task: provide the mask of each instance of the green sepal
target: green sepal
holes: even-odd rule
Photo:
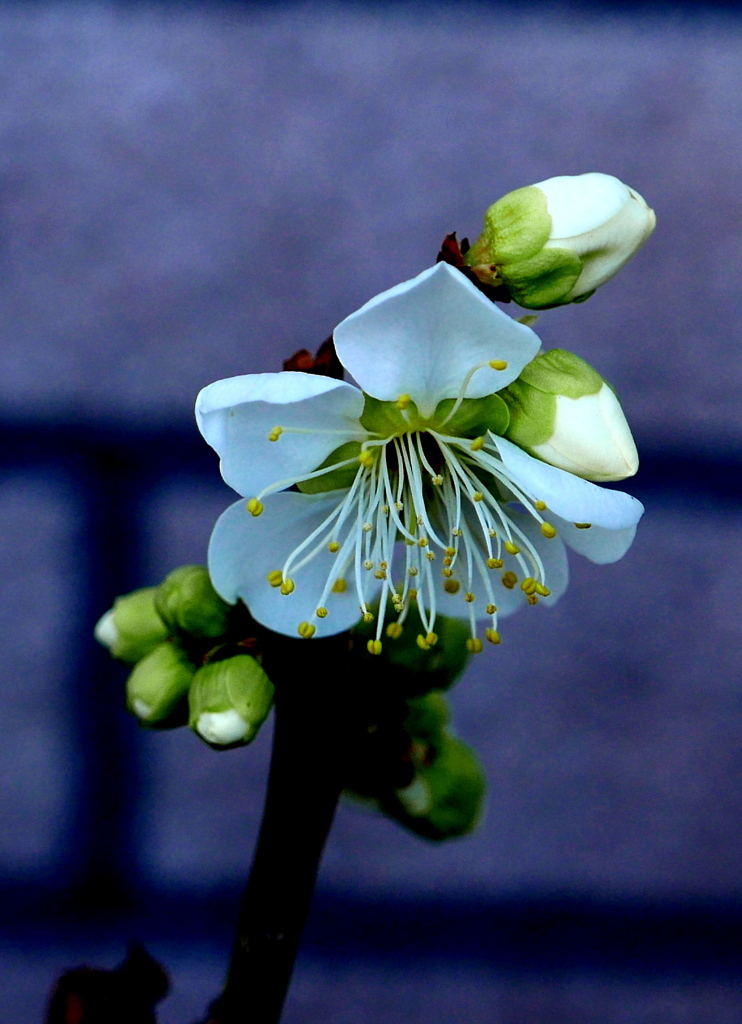
[[[514,301],[525,308],[544,309],[560,305],[570,301],[565,298],[574,286],[582,271],[583,265],[578,256],[569,250],[553,247],[549,247],[527,259],[499,266],[499,272]]]
[[[419,415],[416,403],[410,401],[404,412],[392,401],[381,400],[364,393],[364,407],[360,420],[361,426],[371,434],[376,434],[382,437],[389,437],[403,432],[410,429],[410,424],[419,421]]]
[[[524,367],[518,379],[543,392],[575,399],[598,393],[604,384],[603,378],[590,364],[580,357],[566,350],[555,348],[540,353]]]
[[[504,435],[509,425],[509,412],[507,406],[498,393],[475,399],[464,399],[455,414],[439,429],[452,436],[475,438],[485,434],[489,430],[498,435]],[[441,401],[436,408],[432,423],[442,423],[455,404],[455,399],[449,398]]]
[[[547,442],[554,432],[557,405],[555,396],[544,392],[518,379],[501,392],[510,412],[510,421],[505,436],[515,444],[525,449]]]
[[[419,795],[420,806],[411,814],[410,802],[396,794],[379,799],[381,809],[413,832],[431,840],[440,841],[468,834],[475,829],[481,816],[486,783],[484,771],[478,758],[472,749],[458,738],[444,732],[437,738],[432,764],[418,766],[414,783]]]
[[[500,264],[524,260],[533,256],[541,250],[550,237],[552,222],[548,209],[546,197],[541,190],[533,186],[527,186],[508,193],[488,208],[485,214],[484,232],[467,253],[465,258],[468,266],[486,263]]]
[[[273,701],[274,687],[261,665],[255,658],[247,654],[239,654],[208,662],[197,670],[193,678],[189,693],[189,725],[200,738],[205,738],[196,730],[200,716],[205,713],[218,713],[233,710],[237,712],[245,723],[245,732],[241,738],[228,745],[209,743],[214,749],[225,749],[246,744],[252,741],[271,710]]]
[[[131,673],[126,684],[126,706],[144,725],[160,725],[172,716],[188,690],[195,671],[195,666],[177,641],[162,641],[140,660]]]
[[[155,587],[147,587],[117,598],[113,606],[113,622],[118,635],[111,647],[111,654],[117,659],[133,664],[145,656],[168,636],[168,630],[155,607]]]
[[[157,610],[170,632],[196,637],[217,638],[226,633],[230,607],[214,590],[207,569],[203,566],[192,565],[179,567],[170,573],[156,590],[155,601]]]
[[[302,493],[315,494],[350,487],[358,471],[360,463],[335,470],[332,470],[321,476],[313,479],[298,482],[296,486]],[[350,441],[339,446],[316,468],[320,470],[351,458],[357,458],[361,450],[360,442]]]

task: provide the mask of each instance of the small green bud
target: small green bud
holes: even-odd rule
[[[404,726],[410,736],[416,739],[429,739],[439,736],[450,719],[450,712],[446,700],[439,691],[432,691],[424,695],[408,699],[407,703],[408,711]]]
[[[112,608],[102,616],[96,625],[94,633],[96,639],[110,650],[111,654],[117,659],[130,663],[137,662],[168,636],[168,631],[155,607],[155,588],[151,587],[138,590],[116,599]]]
[[[127,708],[145,724],[156,724],[168,718],[188,691],[196,668],[176,641],[161,642],[139,661],[128,678],[126,686]]]
[[[169,574],[156,590],[155,603],[161,618],[172,633],[179,633],[197,637],[218,638],[226,632],[230,607],[215,591],[206,568],[202,566],[181,566]]]
[[[598,172],[574,176],[559,176],[510,192],[487,209],[483,233],[465,256],[469,266],[495,265],[498,276],[507,286],[514,300],[526,308],[540,309],[585,300],[601,285],[611,278],[637,252],[654,230],[656,217],[640,195],[613,176]]]
[[[464,620],[438,615],[435,622],[436,640],[432,645],[426,642],[426,631],[414,603],[405,619],[403,627],[399,635],[384,641],[382,648],[381,659],[410,675],[410,687],[413,692],[447,689],[464,670],[469,660],[466,641],[469,636],[469,626]],[[352,630],[353,635],[361,638],[361,646],[365,648],[365,641],[375,635],[376,625],[375,616],[371,622],[365,624],[362,619]],[[388,623],[394,623],[396,615],[390,602],[386,619]]]
[[[554,349],[539,355],[525,367],[518,379],[500,393],[510,410],[510,422],[504,436],[541,460],[589,480],[602,482],[622,480],[634,474],[638,467],[638,455],[629,427],[615,393],[592,367],[577,356],[564,350]]]
[[[403,789],[396,791],[394,799],[382,801],[382,808],[413,831],[430,839],[442,840],[467,834],[475,828],[481,815],[485,786],[485,776],[482,766],[471,748],[456,737],[444,732],[437,738],[435,756],[431,765],[418,767],[413,782]]]
[[[203,739],[213,747],[222,748],[248,743],[254,738],[272,706],[274,687],[256,659],[246,653],[207,663],[196,672],[189,693],[189,726]]]

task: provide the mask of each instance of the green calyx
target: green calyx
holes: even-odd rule
[[[196,668],[181,646],[176,641],[165,641],[158,644],[136,664],[126,683],[126,706],[144,725],[160,725],[172,716],[187,693]]]
[[[484,231],[464,257],[468,266],[495,265],[497,274],[507,287],[514,301],[525,308],[544,309],[563,304],[582,272],[583,263],[573,251],[555,247],[546,248],[551,233],[552,223],[544,193],[534,185],[512,191],[489,207],[485,215]]]
[[[433,430],[453,436],[474,438],[489,430],[501,435],[508,426],[508,410],[498,393],[480,398],[463,400],[454,415],[448,418],[457,401],[451,398],[439,402],[432,416],[426,419],[419,414],[416,404],[411,400],[403,410],[394,402],[383,401],[366,395],[364,409],[360,423],[370,433],[385,439],[412,432]]]
[[[329,468],[348,459],[359,457],[361,449],[360,442],[347,442],[334,450],[317,468],[318,470],[328,468],[328,472],[319,477],[297,483],[298,490],[306,494],[315,494],[350,487],[358,471],[358,464],[343,467],[333,471]]]
[[[171,634],[176,634],[207,638],[218,638],[226,632],[230,606],[220,598],[214,589],[207,570],[204,566],[181,566],[169,574],[156,590],[155,601],[157,611]]]
[[[111,647],[111,653],[115,658],[128,663],[135,663],[145,656],[168,636],[168,630],[156,609],[155,602],[156,587],[147,587],[117,598],[114,603],[112,611],[114,624],[117,636]]]
[[[532,185],[509,192],[486,210],[483,233],[466,254],[465,258],[468,265],[517,263],[535,256],[549,239],[552,221],[548,211],[546,197],[541,190]]]
[[[509,424],[504,436],[521,447],[528,449],[547,442],[554,433],[557,408],[556,396],[578,399],[599,392],[604,383],[602,376],[584,360],[570,352],[560,349],[553,349],[539,354],[524,368],[519,377],[500,393],[509,409]]]
[[[217,749],[223,749],[248,743],[253,739],[271,709],[273,699],[274,687],[259,662],[249,654],[238,654],[218,660],[210,661],[196,671],[191,684],[189,694],[189,726],[204,740]],[[225,739],[219,736],[219,715],[230,714],[236,722],[235,712],[241,722],[239,734]]]

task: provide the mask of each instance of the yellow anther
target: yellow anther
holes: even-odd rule
[[[383,580],[387,578],[387,574],[384,570],[380,569],[374,573],[374,577],[379,580]]]
[[[529,605],[535,605],[539,602],[539,597],[535,593],[527,595],[527,601]]]
[[[412,600],[416,599],[418,594],[417,589],[411,588],[408,592],[408,597],[411,601]]]
[[[467,603],[473,603],[475,600],[475,595],[471,592],[466,592],[464,596]]]
[[[492,628],[487,628],[485,632],[486,639],[491,643],[496,645],[502,642],[499,634],[496,630]]]
[[[363,565],[364,569],[369,570],[373,569],[373,565],[374,565],[373,561],[367,559],[363,563]]]
[[[491,557],[493,558],[488,558],[486,564],[488,568],[493,569],[498,569],[503,567],[503,563],[502,559]]]
[[[516,555],[520,552],[520,548],[516,544],[511,541],[506,541],[504,544],[505,549],[508,553],[512,555]]]
[[[314,635],[316,631],[316,627],[308,622],[304,621],[298,625],[298,635],[305,639],[311,639]]]
[[[530,577],[526,577],[521,583],[521,589],[528,595],[535,593],[537,588],[537,581]]]
[[[444,590],[449,594],[455,594],[459,591],[461,586],[460,582],[454,579],[447,579],[444,583]]]
[[[590,529],[592,524],[588,523],[574,523],[574,526],[578,529]]]
[[[539,511],[544,511],[547,507],[546,503],[540,500],[535,500],[534,505],[535,509]]]
[[[275,588],[281,586],[283,579],[282,572],[279,570],[274,570],[276,571],[269,572],[266,577],[271,586]]]
[[[547,587],[540,583],[536,581],[535,592],[544,598],[550,596],[551,592]]]
[[[415,542],[407,538],[405,538],[405,545],[409,547],[415,546]]]
[[[540,529],[543,536],[548,539],[554,539],[557,535],[557,530],[551,524],[547,522],[542,522]]]
[[[372,450],[368,449],[362,449],[358,456],[358,462],[365,468],[371,468],[374,464],[375,458]]]
[[[336,541],[332,541],[327,544],[328,551],[332,553],[336,553],[340,548],[340,544]]]
[[[392,639],[397,639],[402,635],[403,631],[403,627],[397,622],[392,622],[387,626],[386,631],[386,635]]]
[[[328,608],[321,606],[316,609],[316,613],[317,617],[322,618],[327,617],[328,613]]]
[[[405,410],[409,405],[412,400],[410,394],[404,393],[399,395],[395,403],[396,407],[401,410]]]
[[[445,555],[449,557],[453,557],[456,553],[456,549],[453,547],[448,546],[445,550]]]
[[[454,570],[450,568],[447,567],[442,570],[443,577],[449,578],[453,576]]]
[[[438,641],[438,635],[433,632],[429,632],[425,637],[425,641],[428,646],[431,647],[436,645]]]
[[[332,586],[332,593],[342,593],[346,592],[347,588],[347,581],[343,578],[339,578],[335,580]]]
[[[383,505],[381,508],[382,513],[386,516],[388,516],[390,511],[390,507],[387,505]]]
[[[380,640],[372,639],[367,642],[367,649],[369,654],[376,655],[380,655],[382,651],[382,644]]]
[[[454,528],[452,531],[452,535],[455,537],[459,537],[462,536],[462,532],[460,528]]]
[[[431,477],[431,483],[436,486],[440,486],[443,484],[444,480],[443,476],[440,473]]]
[[[369,611],[365,611],[362,617],[362,621],[367,624],[368,624],[374,621],[374,614]]]
[[[246,504],[247,511],[254,517],[258,517],[264,510],[264,505],[256,498],[250,498]]]
[[[413,566],[408,571],[409,576],[414,577],[418,575],[418,570],[417,568]]]
[[[294,591],[295,587],[294,581],[290,578],[286,577],[282,582],[280,588],[280,593],[285,596],[290,594]]]
[[[427,560],[433,562],[436,558],[436,556],[434,552],[430,551],[428,551],[427,553],[426,551],[426,556]]]
[[[277,441],[283,432],[283,428],[279,426],[275,426],[268,435],[269,441],[273,442]]]
[[[429,646],[426,641],[426,638],[419,633],[416,638],[416,642],[419,648],[425,651],[429,649]]]
[[[472,451],[479,451],[484,447],[485,439],[483,436],[479,436],[472,441],[471,448]]]
[[[443,560],[443,564],[446,566],[450,566],[451,565],[453,560],[450,556],[446,555]]]
[[[513,589],[517,582],[517,575],[513,572],[505,572],[502,577],[502,584],[508,589]]]
[[[428,539],[425,537],[421,537],[418,542],[419,546],[422,548],[426,547],[428,544]]]
[[[404,507],[404,504],[400,501],[394,502],[394,506],[397,511],[402,511]]]
[[[379,568],[385,571],[388,567],[388,563],[385,561],[380,561],[379,564]]]
[[[508,362],[503,360],[489,360],[489,365],[492,369],[501,371],[507,369],[508,365]]]
[[[479,653],[483,650],[483,646],[482,642],[479,638],[475,637],[467,638],[466,644],[466,648],[469,653]]]
[[[362,530],[367,533],[372,531],[373,527],[373,524],[369,522],[365,522],[362,527]]]
[[[495,529],[491,528],[488,531],[488,536],[489,534],[490,538],[494,538],[497,536],[497,532]]]
[[[472,497],[475,502],[480,502],[483,500],[484,496],[483,492],[477,491],[473,493]]]
[[[490,615],[494,615],[497,611],[497,606],[491,603],[486,606],[486,613]]]

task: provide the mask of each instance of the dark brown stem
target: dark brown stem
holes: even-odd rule
[[[225,991],[211,1010],[210,1024],[278,1024],[311,900],[320,859],[345,779],[354,714],[348,699],[348,639],[344,636],[322,641],[294,641],[278,636],[265,652],[264,664],[276,688],[276,715],[272,757],[264,814],[249,880],[242,903]]]

